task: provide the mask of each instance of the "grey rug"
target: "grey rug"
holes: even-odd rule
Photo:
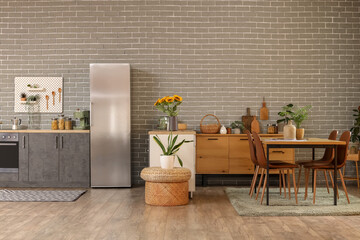
[[[9,190],[5,189],[0,191],[0,202],[71,202],[76,200],[88,190],[50,190],[52,191],[46,190]]]
[[[263,205],[260,204],[261,193],[260,193],[257,201],[254,197],[250,199],[249,192],[249,188],[240,188],[230,187],[225,189],[225,191],[232,205],[240,216],[324,216],[347,215],[360,215],[360,198],[349,194],[350,204],[348,204],[345,194],[342,190],[339,190],[340,199],[338,199],[338,206],[333,206],[333,192],[331,189],[329,195],[326,188],[317,188],[316,195],[316,202],[313,206],[313,195],[310,188],[307,200],[304,200],[304,188],[300,189],[298,196],[298,205],[296,205],[293,190],[292,192],[291,199],[284,199],[284,195],[279,195],[279,188],[270,188],[270,205],[266,206],[266,195],[264,196]]]

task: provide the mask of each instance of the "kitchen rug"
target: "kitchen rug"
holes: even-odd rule
[[[71,202],[76,200],[88,190],[30,190],[12,190],[4,189],[0,191],[0,202]]]
[[[283,194],[279,195],[279,188],[270,188],[270,205],[266,206],[266,193],[265,193],[262,206],[260,203],[261,193],[260,193],[257,201],[254,197],[250,199],[249,192],[249,188],[240,188],[230,187],[225,189],[225,191],[232,205],[240,216],[313,216],[360,215],[360,198],[353,195],[349,194],[350,204],[348,204],[344,191],[339,189],[339,197],[337,206],[333,205],[333,194],[332,190],[328,193],[326,188],[316,188],[316,202],[313,206],[313,195],[310,188],[309,190],[307,200],[304,200],[304,188],[300,188],[298,196],[298,205],[296,205],[293,190],[292,188],[291,199],[285,199]]]

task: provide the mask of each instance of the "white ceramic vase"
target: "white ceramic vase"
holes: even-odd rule
[[[220,134],[227,134],[227,131],[224,125],[223,124],[220,130]]]
[[[161,168],[166,169],[172,169],[174,168],[175,156],[176,155],[160,155],[160,164]]]
[[[296,127],[292,124],[292,120],[289,120],[288,124],[284,126],[283,135],[284,133],[284,139],[289,140],[296,140]]]

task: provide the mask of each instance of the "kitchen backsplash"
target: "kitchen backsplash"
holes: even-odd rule
[[[199,130],[200,119],[207,113],[215,114],[226,126],[246,113],[246,107],[250,107],[252,115],[259,116],[263,95],[266,99],[270,121],[260,121],[263,131],[266,123],[274,123],[281,106],[292,103],[302,106],[309,104],[313,106],[309,120],[305,121],[306,137],[326,137],[333,128],[342,131],[350,129],[353,121],[352,110],[360,104],[360,2],[356,0],[351,1],[335,0],[330,1],[296,0],[230,1],[210,0],[175,1],[134,1],[65,1],[14,1],[6,0],[1,2],[0,25],[0,119],[3,123],[0,128],[10,128],[10,119],[16,116],[28,123],[28,114],[14,114],[14,77],[64,77],[64,114],[68,116],[78,109],[89,109],[89,63],[131,63],[132,125],[132,175],[134,184],[143,184],[138,173],[148,165],[148,131],[156,128],[157,120],[162,114],[152,106],[158,97],[177,94],[185,99],[180,108],[179,120],[187,123],[189,128]],[[41,128],[50,128],[50,118],[57,114],[42,114],[36,118]],[[215,184],[226,184],[228,180],[216,179]]]

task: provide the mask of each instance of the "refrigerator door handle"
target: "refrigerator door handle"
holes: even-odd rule
[[[94,103],[92,102],[90,102],[90,127],[93,127],[92,111],[92,107]]]

